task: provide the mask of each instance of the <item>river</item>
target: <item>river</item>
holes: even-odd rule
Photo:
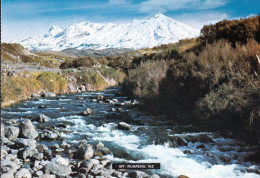
[[[91,92],[62,95],[52,98],[42,98],[25,101],[10,107],[2,108],[2,118],[19,119],[26,119],[35,117],[41,113],[51,118],[51,121],[44,123],[33,123],[41,127],[46,127],[56,126],[65,141],[71,144],[76,144],[80,141],[85,140],[90,143],[94,143],[103,142],[113,153],[105,156],[114,162],[149,163],[161,163],[161,169],[155,170],[144,170],[148,173],[155,173],[163,177],[176,177],[180,175],[185,175],[192,178],[225,177],[260,177],[259,173],[260,165],[253,162],[245,161],[246,157],[253,154],[256,148],[248,145],[240,141],[229,138],[224,138],[217,134],[209,132],[201,132],[190,125],[185,126],[166,120],[164,116],[154,116],[139,110],[136,106],[128,105],[129,101],[127,97],[118,96],[118,88],[114,87],[101,92]],[[98,95],[102,95],[105,99],[117,99],[119,104],[113,105],[105,103],[92,102]],[[117,125],[121,120],[131,125],[131,131],[118,130]],[[95,111],[95,115],[85,116],[81,115],[82,111],[87,108],[91,108]],[[42,141],[42,143],[48,145],[58,141]],[[111,111],[113,107],[117,111]],[[121,103],[127,103],[122,106]]]

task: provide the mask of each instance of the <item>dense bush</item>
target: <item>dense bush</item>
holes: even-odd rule
[[[60,67],[62,69],[74,68],[83,67],[89,67],[93,66],[97,64],[99,64],[99,63],[95,58],[91,57],[79,57],[78,59],[74,60],[68,60],[61,64]]]
[[[201,29],[202,38],[206,41],[210,43],[217,41],[221,39],[225,39],[229,40],[232,44],[233,46],[238,42],[242,43],[246,43],[247,39],[254,39],[260,42],[260,13],[258,16],[254,16],[250,18],[237,20],[224,20],[217,23],[213,25],[206,25]]]
[[[88,68],[84,68],[84,69],[77,73],[76,76],[78,84],[86,85],[89,84],[91,85],[93,89],[97,90],[101,90],[105,89],[108,85],[108,84],[98,71],[94,69]]]
[[[178,60],[172,60],[170,66],[163,60],[154,62],[150,61],[145,62],[135,69],[129,71],[129,75],[124,82],[123,87],[128,92],[129,96],[138,97],[148,110],[166,113],[172,119],[188,123],[192,123],[209,128],[218,129],[229,129],[227,130],[246,132],[257,134],[257,128],[259,127],[260,111],[260,82],[259,78],[260,74],[259,65],[256,56],[257,53],[260,57],[260,44],[253,40],[249,40],[246,45],[241,45],[237,44],[235,49],[228,41],[221,40],[212,44],[208,44],[197,54],[193,52],[186,52],[182,54],[182,58]]]
[[[37,78],[42,84],[43,82],[43,87],[48,91],[56,93],[65,93],[67,90],[67,85],[68,87],[67,80],[65,78],[58,74],[50,72],[42,72]]]
[[[123,82],[124,76],[125,78],[125,73],[121,71],[118,68],[117,70],[113,68],[108,66],[102,65],[101,67],[97,68],[98,72],[99,70],[103,76],[110,79],[114,79],[118,82],[120,83]]]

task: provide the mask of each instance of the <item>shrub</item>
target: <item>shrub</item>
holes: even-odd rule
[[[116,81],[120,83],[124,81],[123,80],[125,76],[124,72],[123,72],[118,69],[117,70],[111,67],[106,66],[102,66],[98,68],[97,68],[101,73],[104,77],[112,79],[110,78],[112,78],[116,80]]]
[[[68,60],[61,64],[60,67],[62,69],[74,68],[83,67],[91,67],[97,64],[99,64],[97,60],[95,58],[91,57],[79,57],[78,59],[74,60]]]
[[[100,74],[99,72],[94,69],[89,68],[85,68],[78,73],[76,75],[77,80],[79,84],[83,84],[84,85],[89,84],[94,88],[92,89],[98,90],[102,90],[108,87],[108,83],[105,80]]]
[[[50,72],[42,72],[41,74],[37,76],[37,80],[41,81],[43,83],[44,89],[45,89],[51,92],[58,93],[65,93],[67,90],[67,85],[68,87],[67,80],[65,78],[58,74]]]
[[[159,83],[165,76],[167,68],[168,68],[168,62],[167,62],[163,60],[159,61],[151,61],[143,62],[135,69],[130,70],[126,79],[124,80],[123,85],[123,91],[127,93],[128,95],[132,97],[145,98],[151,98],[158,95]]]

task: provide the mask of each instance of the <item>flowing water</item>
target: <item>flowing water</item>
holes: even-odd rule
[[[10,107],[2,109],[2,117],[9,119],[25,119],[32,118],[41,113],[46,115],[52,119],[47,123],[33,123],[39,127],[46,127],[57,126],[65,141],[72,144],[76,144],[80,141],[85,140],[90,143],[96,144],[100,141],[104,143],[113,153],[106,156],[114,162],[149,163],[161,163],[161,169],[157,170],[144,170],[148,173],[156,173],[164,177],[176,177],[180,175],[185,175],[190,177],[199,178],[218,177],[222,178],[231,177],[260,177],[259,173],[260,165],[253,162],[245,161],[246,157],[253,154],[256,148],[234,139],[224,138],[214,133],[208,132],[199,132],[191,126],[182,126],[166,120],[163,116],[153,116],[148,113],[142,112],[135,107],[130,105],[116,106],[108,104],[95,102],[90,102],[100,94],[107,98],[114,98],[118,99],[119,103],[127,103],[127,97],[116,96],[118,88],[111,88],[101,92],[93,92],[62,95],[52,98],[44,98],[29,100]],[[122,121],[127,122],[132,126],[130,131],[117,130],[117,124]],[[88,107],[94,109],[96,115],[86,116],[81,116],[82,111]],[[45,141],[44,144],[53,144],[61,141]],[[121,112],[115,111],[111,111],[111,108],[122,108]],[[62,128],[58,127],[62,125]]]

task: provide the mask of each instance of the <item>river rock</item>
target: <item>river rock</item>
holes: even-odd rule
[[[51,162],[56,163],[62,166],[68,166],[69,165],[69,161],[68,160],[61,157],[56,157],[52,159]]]
[[[5,158],[8,154],[9,153],[5,150],[2,150],[1,148],[1,159]]]
[[[14,174],[12,173],[3,173],[2,175],[1,173],[1,178],[14,178]]]
[[[41,171],[37,171],[34,173],[34,177],[39,177],[43,175],[43,172]]]
[[[40,96],[43,97],[56,97],[56,94],[55,93],[47,92],[45,93],[44,93]]]
[[[11,141],[15,140],[18,136],[19,134],[19,128],[13,126],[9,126],[5,128],[4,131],[5,134],[4,134],[6,138],[10,140]]]
[[[36,118],[36,122],[37,121],[41,123],[42,123],[50,121],[50,118],[47,116],[43,114],[41,114]]]
[[[77,159],[84,159],[86,160],[92,158],[94,154],[94,151],[91,145],[87,144],[87,146],[82,148],[79,148],[75,154],[74,157]]]
[[[97,143],[96,148],[103,147],[104,147],[104,144],[102,142],[98,142],[98,145]]]
[[[38,177],[40,178],[56,178],[56,176],[51,174],[44,174],[40,176]]]
[[[20,168],[20,166],[14,162],[7,159],[1,159],[1,170],[4,172],[9,172],[10,174],[9,170],[12,169],[14,169],[16,173],[16,170]]]
[[[42,153],[48,150],[48,147],[45,145],[41,144],[37,146],[37,148],[38,152]]]
[[[41,105],[37,107],[40,109],[44,109],[48,107],[45,105]]]
[[[33,94],[32,93],[31,98],[39,98],[42,97],[38,94]]]
[[[86,87],[84,85],[80,85],[79,88],[82,92],[86,92]]]
[[[3,123],[1,123],[1,138],[5,136],[5,127]]]
[[[119,101],[116,99],[112,99],[112,101],[117,103]]]
[[[38,153],[38,150],[36,148],[32,147],[26,147],[26,148],[21,151],[20,151],[18,155],[19,155],[19,158],[24,159],[24,160],[28,158],[29,157],[30,158],[34,156],[34,155]]]
[[[22,168],[15,174],[15,178],[31,178],[32,177],[30,171],[28,169]]]
[[[148,178],[160,178],[160,176],[156,174],[153,174],[153,175]]]
[[[132,171],[134,172],[129,172],[129,174],[130,178],[148,178],[148,174],[144,173],[146,172],[138,171]]]
[[[106,147],[98,147],[98,150],[102,152],[102,154],[106,155],[111,153],[111,151]]]
[[[94,110],[90,108],[88,108],[84,110],[82,114],[84,116],[93,115],[94,114]]]
[[[99,161],[96,159],[90,159],[82,162],[82,167],[83,167],[87,168],[87,172],[89,172],[90,169],[95,165],[99,164]]]
[[[73,93],[77,92],[76,88],[71,84],[68,84],[69,91],[72,93]]]
[[[60,144],[61,147],[65,149],[70,148],[71,148],[71,145],[65,142],[66,141],[61,141],[63,142]]]
[[[27,146],[31,147],[36,147],[36,141],[33,139],[26,139],[22,138],[18,138],[14,141],[15,143],[15,145],[19,148],[29,147]]]
[[[68,166],[63,166],[56,163],[49,163],[44,166],[45,173],[49,174],[53,174],[59,176],[68,176],[72,171],[70,167]]]
[[[38,137],[38,133],[35,129],[33,125],[30,120],[26,120],[20,124],[20,132],[21,136],[26,138],[33,139],[37,138]]]
[[[120,122],[119,124],[118,122],[118,129],[123,130],[130,130],[131,128],[132,127],[128,124],[124,122]]]
[[[99,101],[102,101],[104,98],[104,96],[102,95],[98,94],[96,99]]]

